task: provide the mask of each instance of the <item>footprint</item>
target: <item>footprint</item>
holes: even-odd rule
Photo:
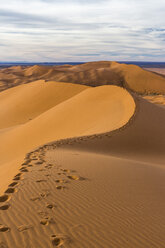
[[[47,203],[46,208],[51,209],[53,209],[55,206],[52,204],[48,204]]]
[[[43,182],[44,182],[48,181],[44,179],[40,179],[35,181],[38,183]]]
[[[18,183],[19,182],[14,182],[10,184],[9,187],[13,187],[17,185]]]
[[[9,200],[10,197],[7,195],[4,195],[0,196],[0,202],[7,202],[5,201]]]
[[[56,247],[60,247],[64,245],[64,243],[68,241],[69,243],[69,239],[65,236],[61,235],[57,235],[53,234],[52,236],[51,234],[51,239],[52,245]]]
[[[22,169],[26,169],[27,167],[28,166],[23,166],[19,169],[21,170]]]
[[[45,168],[50,169],[54,166],[53,165],[49,164],[45,166]]]
[[[70,173],[70,170],[65,169],[61,169],[61,171]]]
[[[60,179],[56,179],[55,182],[58,183],[68,183],[68,181],[66,180]]]
[[[28,230],[28,229],[32,228],[32,225],[22,225],[18,227],[17,226],[17,230],[20,232],[23,232]]]
[[[56,189],[60,190],[66,188],[63,186],[60,185],[56,186]]]
[[[15,188],[11,188],[9,187],[5,192],[5,193],[9,194],[7,193],[12,193],[16,192],[16,189]]]
[[[2,205],[4,206],[0,206],[0,210],[6,210],[11,206],[9,205]]]
[[[18,181],[22,178],[19,176],[15,177],[13,179],[14,181]]]
[[[52,245],[58,247],[59,247],[64,243],[60,241],[62,240],[61,239],[57,237],[54,236],[56,235],[52,235],[51,240],[52,238]]]
[[[28,164],[27,167],[32,167],[33,165],[32,164]]]
[[[44,198],[50,195],[50,193],[48,192],[44,192],[46,193],[40,193],[40,195],[43,199]]]
[[[66,177],[70,178],[68,179],[75,180],[85,180],[85,178],[74,175],[70,175]]]
[[[0,232],[6,232],[10,231],[10,228],[4,225],[0,224]]]
[[[49,224],[49,220],[45,218],[46,219],[42,219],[40,222],[40,224],[44,225],[48,225]]]
[[[39,165],[43,164],[43,162],[41,161],[39,161],[34,164]]]
[[[25,168],[21,168],[20,171],[23,172],[30,172]]]
[[[54,219],[49,217],[50,216],[44,216],[46,217],[42,217],[44,218],[40,220],[40,224],[44,225],[53,224],[55,223]]]
[[[21,173],[19,173],[15,175],[15,177],[19,177],[23,174]]]
[[[31,159],[26,160],[22,165],[24,165],[22,166],[29,164],[31,161]]]

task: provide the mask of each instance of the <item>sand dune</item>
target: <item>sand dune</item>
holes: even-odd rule
[[[165,94],[165,78],[162,76],[143,69],[137,66],[133,65],[119,64],[121,63],[106,61],[99,62],[91,62],[89,63],[71,66],[72,65],[56,66],[39,66],[37,65],[23,68],[19,67],[13,67],[9,69],[2,69],[0,73],[2,81],[6,82],[1,86],[1,90],[7,89],[8,87],[12,87],[19,84],[30,82],[37,80],[43,80],[61,82],[67,82],[77,84],[81,84],[91,86],[98,86],[107,84],[110,85],[116,85],[121,86],[128,89],[141,94]]]
[[[54,140],[78,136],[105,132],[117,129],[126,124],[135,112],[135,104],[131,95],[125,90],[116,86],[106,86],[91,88],[85,90],[81,85],[78,91],[83,90],[82,92],[57,105],[57,99],[55,102],[55,106],[44,112],[37,117],[22,125],[8,131],[1,132],[0,137],[1,141],[0,146],[0,151],[1,163],[6,164],[6,169],[8,163],[18,158],[22,158],[28,151],[35,148],[35,147]],[[30,109],[31,113],[36,113],[36,105],[34,104]],[[42,104],[46,105],[45,102],[40,101],[40,110],[44,111]],[[9,176],[11,179],[11,175],[9,172],[5,179],[7,184]],[[67,92],[65,97],[60,95],[59,96],[60,101],[66,97],[68,93]],[[11,168],[18,170],[18,164],[17,164]],[[18,115],[22,120],[22,116],[18,109]],[[33,92],[34,84],[29,85]],[[20,90],[20,86],[15,88],[16,89]],[[17,117],[17,110],[15,110],[15,114]],[[72,85],[72,87],[77,87],[76,85]],[[49,84],[52,88],[53,84]],[[18,123],[21,120],[17,119]],[[40,81],[39,84],[43,84]]]
[[[20,86],[0,92],[0,247],[7,248],[44,247],[85,248],[134,248],[164,248],[165,204],[164,198],[165,178],[164,168],[165,154],[165,107],[163,109],[165,88],[165,78],[132,65],[127,65],[107,61],[89,63],[73,66],[68,65],[51,67],[42,66],[6,68],[0,71],[1,80],[0,85],[2,90],[18,85]],[[162,94],[156,96],[150,95],[141,97],[136,94]],[[132,90],[136,93],[128,93]]]
[[[44,66],[41,66],[35,65],[33,66],[28,68],[24,70],[24,75],[28,77],[31,76],[35,76],[39,77],[39,76],[43,75],[48,72],[48,67]]]
[[[145,161],[151,163],[159,164],[162,166],[164,165],[165,157],[165,109],[159,106],[157,106],[144,100],[141,98],[137,98],[137,104],[136,113],[133,120],[127,127],[110,134],[101,136],[99,140],[95,137],[87,142],[81,144],[79,148],[89,151],[106,154],[109,154],[113,156],[118,157],[130,159],[137,161]],[[75,143],[75,149],[78,149],[79,145]]]
[[[38,81],[12,88],[1,93],[0,96],[0,117],[1,121],[0,124],[0,128],[7,128],[16,125],[23,124],[29,121],[58,104],[66,100],[84,90],[88,88],[85,86],[68,84],[62,83],[50,82],[46,82],[43,80]]]
[[[145,70],[146,70],[157,73],[157,74],[161,74],[161,75],[165,76],[165,69],[163,68],[145,68]]]
[[[35,150],[27,155],[20,172],[20,178],[15,181],[19,184],[11,188],[15,191],[10,201],[10,206],[5,199],[3,207],[9,208],[2,212],[0,229],[5,230],[1,244],[10,247],[14,246],[18,248],[29,246],[40,247],[64,247],[68,248],[83,247],[96,248],[100,247],[109,248],[130,248],[134,247],[143,248],[164,248],[165,241],[164,236],[165,213],[164,192],[165,178],[164,167],[165,155],[164,151],[165,143],[164,129],[165,121],[164,109],[150,103],[138,97],[137,102],[136,115],[122,128],[115,131],[99,135],[94,134],[87,137],[79,137],[51,143]],[[113,86],[105,86],[94,89],[101,94],[100,89],[104,90],[110,88],[114,89],[112,96],[121,88]],[[94,90],[89,88],[64,103],[71,101],[75,98],[81,98],[82,94],[90,93]],[[117,101],[112,99],[113,103]]]

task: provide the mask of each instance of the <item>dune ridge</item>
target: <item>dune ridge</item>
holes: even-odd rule
[[[87,135],[109,131],[119,128],[127,123],[134,113],[135,109],[135,103],[132,97],[125,89],[115,86],[103,86],[92,88],[88,88],[84,89],[84,86],[71,85],[69,86],[75,88],[82,92],[79,92],[67,100],[68,94],[66,89],[66,96],[60,95],[58,103],[56,106],[57,101],[55,101],[55,106],[50,106],[50,109],[47,110],[33,119],[22,124],[22,117],[20,114],[20,120],[17,118],[17,124],[21,121],[21,125],[18,125],[13,128],[6,130],[1,129],[0,137],[1,139],[0,148],[1,166],[3,166],[3,173],[6,173],[6,177],[1,183],[1,189],[5,187],[8,181],[18,169],[18,158],[20,162],[28,151],[48,142],[55,140]],[[34,84],[33,83],[26,86],[33,91]],[[35,104],[30,111],[35,112]],[[21,86],[18,86],[18,92]],[[62,86],[61,89],[64,94],[63,88]],[[51,82],[51,86],[55,87]],[[66,86],[68,90],[68,82]],[[11,110],[9,105],[9,107],[9,113]],[[21,98],[24,98],[23,94]],[[9,102],[11,100],[7,98]],[[41,106],[43,104],[41,100]],[[64,99],[64,101],[60,103]],[[32,98],[33,100],[33,93]]]
[[[165,118],[163,114],[165,110],[139,98],[135,100],[138,107],[131,121],[116,131],[79,137],[65,139],[50,143],[33,150],[26,155],[24,162],[20,168],[21,175],[17,182],[20,185],[13,187],[18,191],[12,195],[10,202],[11,207],[7,210],[7,214],[3,211],[1,215],[1,221],[8,232],[8,238],[3,234],[2,244],[10,247],[14,246],[18,248],[29,246],[48,247],[63,247],[71,248],[78,247],[89,247],[96,248],[101,247],[110,248],[132,248],[132,246],[143,248],[149,247],[154,248],[164,248],[164,231],[165,217],[164,188],[164,166],[158,166],[165,161],[164,144],[165,140],[161,133],[164,127],[165,122]],[[158,125],[160,119],[162,124],[154,135],[153,140],[148,139]],[[18,204],[21,200],[23,204]],[[28,210],[28,216],[25,214]],[[151,151],[153,156],[148,152]]]
[[[95,137],[89,139],[88,143],[81,144],[80,147],[83,150],[91,152],[97,152],[105,154],[109,154],[112,156],[130,159],[138,161],[145,161],[149,163],[154,163],[158,165],[164,166],[165,156],[165,134],[164,130],[165,124],[165,109],[158,105],[158,106],[145,100],[141,98],[136,96],[136,102],[137,104],[136,113],[133,118],[130,125],[121,127],[121,132],[115,131],[105,135],[101,135],[99,141],[96,136],[96,142],[94,141]],[[77,149],[80,145],[76,144],[71,147]]]
[[[121,64],[116,62],[106,61],[99,62],[91,62],[83,64],[71,66],[72,65],[56,66],[39,66],[37,65],[29,67],[13,67],[0,70],[0,91],[23,83],[27,83],[38,80],[43,80],[61,82],[67,82],[77,84],[81,84],[89,86],[114,85],[121,86],[128,89],[141,94],[165,94],[165,78],[161,75],[145,70],[135,65],[131,65]]]
[[[130,248],[134,247],[143,248],[164,248],[165,204],[164,198],[165,178],[164,162],[165,158],[165,107],[148,102],[155,96],[144,96],[145,100],[136,94],[160,94],[155,101],[164,102],[164,78],[154,73],[150,73],[135,66],[106,61],[104,62],[95,62],[74,66],[69,65],[52,67],[14,67],[1,70],[1,77],[5,80],[4,74],[8,74],[8,83],[7,87],[18,84],[19,86],[0,92],[0,99],[0,192],[0,247],[17,248],[34,247],[99,248]],[[2,89],[5,83],[1,82]]]

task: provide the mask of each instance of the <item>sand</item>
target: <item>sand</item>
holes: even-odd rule
[[[78,150],[73,149],[71,144],[69,149],[60,147],[55,149],[55,144],[33,153],[27,159],[33,159],[24,166],[28,172],[24,172],[21,176],[21,180],[16,179],[19,185],[14,186],[15,191],[9,202],[5,201],[3,205],[8,210],[2,210],[0,219],[4,226],[7,230],[1,236],[1,243],[7,247],[49,247],[101,247],[110,248],[123,247],[127,248],[136,247],[142,248],[149,247],[153,248],[164,247],[165,238],[164,237],[165,210],[164,197],[164,184],[165,174],[163,170],[156,165],[155,166],[141,162],[133,161],[118,157],[114,157],[95,153],[80,151],[81,144]],[[88,139],[82,141],[88,143]]]
[[[144,99],[148,100],[150,102],[160,106],[164,108],[165,108],[165,95],[147,95],[149,96],[144,96]]]
[[[165,69],[163,68],[145,68],[146,70],[160,74],[165,75]]]
[[[50,82],[45,83],[44,79],[39,81],[36,81],[28,84],[24,84],[17,87],[12,88],[2,92],[0,95],[0,120],[1,118],[0,127],[1,129],[27,123],[29,121],[34,119],[38,116],[55,106],[88,88],[85,86],[62,83]]]
[[[0,183],[1,193],[12,178],[18,169],[21,161],[24,157],[26,153],[36,147],[51,141],[73,137],[105,132],[110,130],[111,131],[121,127],[127,123],[134,113],[135,109],[135,104],[133,98],[125,89],[115,86],[104,86],[93,88],[88,88],[85,86],[76,85],[65,83],[59,87],[55,84],[51,83],[46,86],[48,91],[44,89],[39,93],[42,97],[38,103],[34,102],[33,101],[35,99],[34,92],[35,83],[25,85],[27,89],[27,100],[22,92],[24,91],[24,85],[13,88],[7,91],[2,92],[2,101],[6,106],[6,101],[10,102],[6,107],[6,110],[9,114],[9,118],[4,119],[5,125],[7,121],[7,126],[12,123],[14,119],[17,125],[12,128],[5,129],[1,129],[0,136],[1,141],[0,146],[0,158],[1,156],[0,166],[6,167],[3,170],[4,176]],[[24,108],[24,111],[14,105],[14,111],[11,109],[12,105],[11,103],[18,100],[22,103],[21,108]],[[49,93],[53,86],[58,96],[52,101]],[[44,112],[45,105],[45,101],[42,101],[43,98],[49,98],[49,105]],[[30,120],[22,124],[23,120],[29,114]],[[15,119],[9,113],[13,111]],[[39,89],[42,84],[45,84],[43,82],[39,82]],[[69,89],[73,88],[68,99],[69,95]],[[32,105],[28,104],[32,100]],[[17,92],[12,94],[13,90]],[[7,96],[3,97],[5,92]],[[39,113],[35,111],[39,109]],[[35,119],[33,115],[37,115]],[[31,94],[30,99],[28,96]]]
[[[147,248],[165,248],[164,232],[165,226],[165,169],[165,131],[164,84],[163,77],[134,66],[129,66],[112,62],[94,62],[82,65],[72,66],[43,67],[35,66],[27,68],[17,67],[3,69],[1,73],[16,77],[20,80],[25,78],[39,80],[29,83],[25,80],[18,86],[4,90],[0,94],[0,235],[0,248],[43,248],[47,247],[86,248]],[[51,81],[55,70],[59,80],[66,78],[66,82],[45,81],[47,76]],[[138,94],[161,93],[158,95],[146,95],[142,97]],[[109,78],[114,80],[111,84]]]
[[[89,62],[89,63],[71,66],[72,65],[56,66],[38,66],[38,65],[27,67],[13,67],[0,70],[0,90],[4,90],[17,85],[27,83],[38,80],[54,81],[59,82],[67,82],[77,84],[81,84],[94,87],[95,86],[108,85],[112,85],[123,86],[123,87],[133,91],[144,95],[151,94],[165,94],[165,77],[161,75],[143,69],[135,65],[128,65],[115,62],[107,61],[102,61],[98,62]]]

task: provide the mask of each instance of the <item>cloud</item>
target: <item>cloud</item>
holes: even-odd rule
[[[150,0],[131,0],[64,0],[10,0],[1,2],[0,9],[0,42],[5,45],[0,45],[1,60],[6,61],[12,60],[37,61],[69,61],[100,60],[139,60],[141,57],[144,60],[156,60],[163,61],[165,56],[164,39],[165,41],[165,20],[164,18],[165,4],[164,0],[157,0],[157,2]]]

